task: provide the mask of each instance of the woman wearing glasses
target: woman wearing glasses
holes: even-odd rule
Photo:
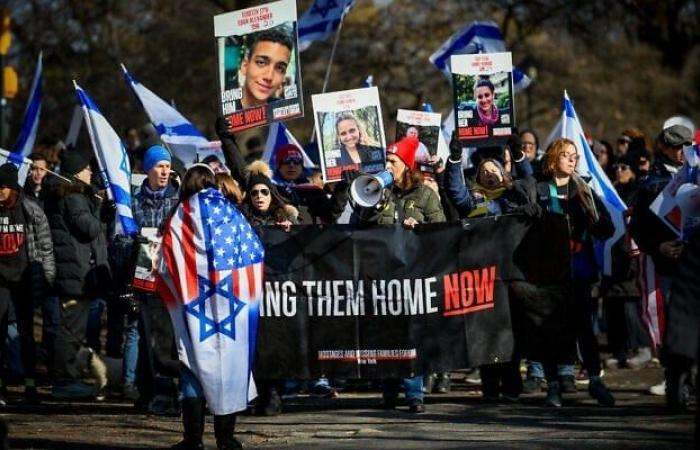
[[[614,406],[615,399],[600,378],[600,356],[591,318],[592,311],[591,286],[598,277],[598,270],[593,258],[593,240],[606,240],[613,234],[614,228],[609,215],[601,200],[575,172],[579,156],[573,141],[564,138],[560,138],[553,141],[547,149],[543,166],[543,180],[537,186],[537,200],[541,208],[549,213],[565,215],[568,224],[572,263],[573,295],[569,307],[568,315],[573,336],[578,343],[584,366],[589,378],[589,394],[603,406]],[[560,380],[557,375],[557,364],[571,364],[571,361],[542,361],[548,386],[546,405],[558,407],[562,404]],[[571,353],[574,354],[575,348],[571,340]],[[564,336],[558,336],[561,342],[566,340]]]
[[[263,161],[257,161],[248,166],[249,174],[246,190],[247,194],[243,203],[243,212],[253,228],[266,225],[279,225],[288,230],[291,225],[297,223],[297,219],[298,211],[292,206],[286,203],[276,190],[270,178],[272,174],[270,168]]]

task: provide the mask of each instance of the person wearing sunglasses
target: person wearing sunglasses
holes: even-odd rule
[[[289,204],[279,195],[270,178],[272,174],[268,165],[261,161],[257,161],[248,166],[249,176],[247,182],[247,194],[243,203],[243,213],[254,228],[266,225],[279,225],[288,231],[290,226],[297,223],[298,210]]]

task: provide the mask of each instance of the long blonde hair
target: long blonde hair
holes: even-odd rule
[[[339,123],[346,120],[350,120],[354,121],[358,129],[360,135],[360,139],[358,145],[362,145],[369,146],[378,147],[381,145],[373,139],[367,132],[363,123],[357,119],[355,115],[349,112],[344,112],[339,114],[336,118],[335,122],[336,136],[336,143],[338,146],[342,145],[339,138],[338,132],[337,132]]]

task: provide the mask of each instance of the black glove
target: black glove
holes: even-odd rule
[[[521,141],[518,134],[514,133],[508,140],[507,145],[511,153],[512,161],[514,162],[518,162],[522,160],[525,154],[522,151],[522,146]]]
[[[346,185],[351,185],[354,180],[359,177],[361,173],[357,170],[344,170],[341,174],[342,178],[342,182],[343,181],[348,184]]]
[[[108,224],[115,220],[116,212],[117,207],[115,201],[107,199],[103,201],[100,212],[101,221]]]
[[[530,203],[525,205],[524,205],[517,208],[516,211],[524,214],[529,217],[538,218],[542,216],[542,209],[539,204],[535,203]]]
[[[463,146],[461,142],[457,139],[456,132],[453,131],[452,137],[449,145],[450,153],[450,159],[453,161],[458,161],[462,159]]]
[[[235,139],[234,134],[230,131],[229,122],[228,120],[221,116],[217,116],[215,124],[215,129],[216,133],[220,138],[224,138]]]

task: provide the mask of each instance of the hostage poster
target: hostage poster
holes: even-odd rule
[[[343,170],[359,171],[363,173],[375,173],[384,169],[386,144],[379,96],[377,87],[359,89],[313,95],[312,101],[315,118],[316,137],[319,144],[320,159],[324,182],[341,181]]]
[[[514,102],[511,52],[463,55],[452,55],[451,60],[451,68],[453,76],[454,104],[457,136],[466,146],[473,147],[491,146],[502,144],[511,136],[515,124],[514,115]]]
[[[296,3],[292,0],[284,0],[214,16],[214,28],[217,45],[220,101],[221,109],[233,132],[269,124],[274,121],[280,121],[303,116],[303,100],[297,40],[297,18]]]

